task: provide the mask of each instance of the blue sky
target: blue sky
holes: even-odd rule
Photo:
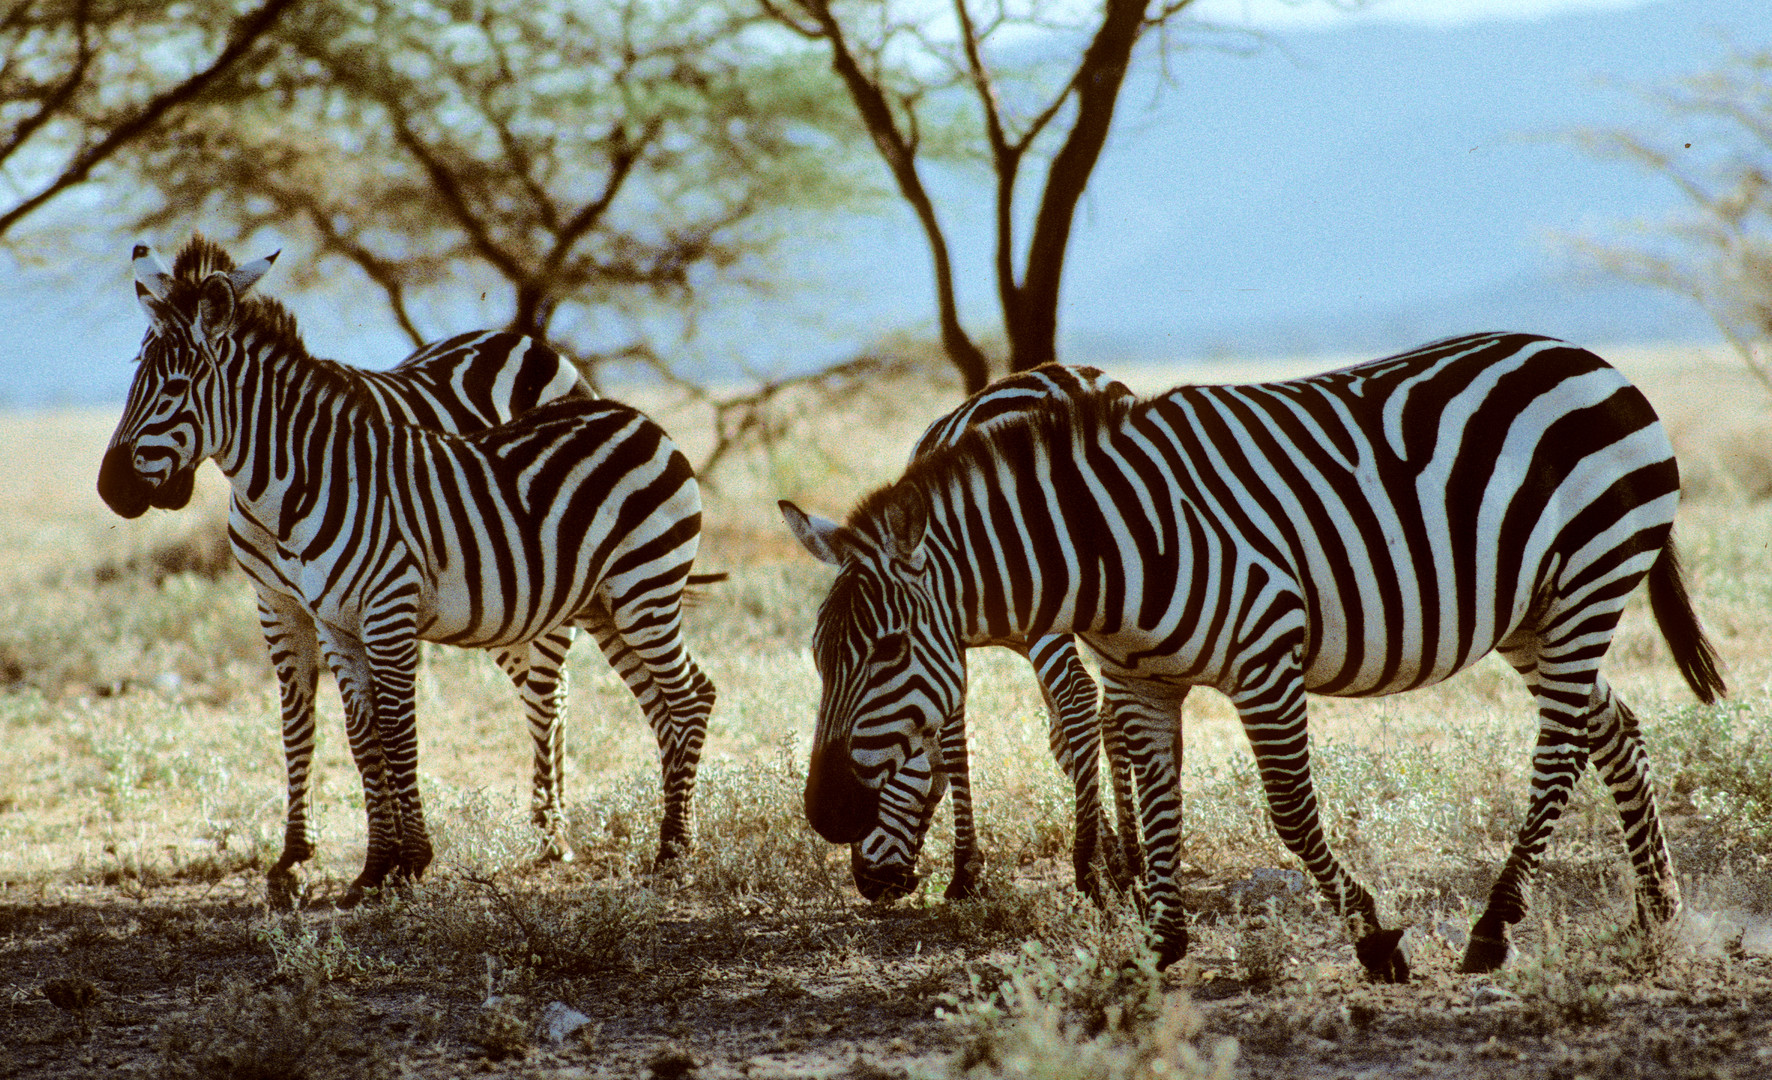
[[[1378,0],[1349,13],[1325,1],[1202,0],[1201,16],[1266,30],[1269,43],[1247,56],[1200,49],[1172,56],[1166,83],[1146,63],[1127,84],[1111,139],[1080,212],[1067,265],[1060,340],[1064,359],[1101,363],[1356,350],[1378,354],[1451,333],[1504,327],[1557,334],[1588,343],[1706,336],[1704,318],[1673,300],[1641,291],[1581,286],[1558,237],[1602,232],[1626,220],[1662,218],[1678,209],[1678,196],[1658,180],[1583,155],[1566,137],[1579,127],[1649,127],[1663,120],[1632,91],[1709,68],[1731,52],[1772,42],[1772,5],[1763,0],[1456,0]],[[932,308],[928,253],[907,211],[889,202],[879,215],[796,239],[779,260],[801,287],[767,303],[744,295],[724,296],[703,321],[707,370],[789,371],[839,359],[886,331],[927,328]],[[81,234],[51,264],[0,271],[0,406],[119,400],[143,325],[128,282],[129,237]],[[987,180],[980,172],[931,171],[957,259],[966,324],[983,336],[995,321]],[[313,350],[351,362],[384,367],[409,349],[378,308],[350,297],[294,295],[273,277],[264,284],[297,312]],[[428,314],[438,336],[501,320],[505,313],[469,303]],[[145,238],[169,252],[183,236]]]

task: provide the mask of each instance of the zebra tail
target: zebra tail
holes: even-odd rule
[[[1709,704],[1728,692],[1719,670],[1717,654],[1698,621],[1685,586],[1676,548],[1671,535],[1648,573],[1649,602],[1654,618],[1670,648],[1683,677],[1700,701]]]
[[[726,581],[729,576],[728,572],[693,573],[688,576],[685,589],[681,601],[684,607],[693,607],[699,605],[706,597],[704,587],[710,585]]]

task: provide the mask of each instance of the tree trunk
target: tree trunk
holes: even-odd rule
[[[1075,212],[1106,140],[1130,55],[1142,31],[1146,0],[1106,0],[1102,24],[1078,68],[1072,87],[1077,96],[1077,117],[1069,135],[1052,161],[1030,242],[1026,266],[1013,309],[1005,308],[1005,331],[1010,343],[1009,370],[1022,371],[1056,359],[1057,311],[1064,260]]]

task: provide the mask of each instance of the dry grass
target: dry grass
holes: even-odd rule
[[[1040,695],[1024,664],[1006,654],[974,654],[971,667],[976,796],[993,893],[983,901],[944,903],[947,816],[938,817],[919,893],[889,908],[862,905],[849,884],[846,854],[815,838],[798,798],[818,690],[805,642],[829,575],[791,544],[773,506],[784,495],[832,516],[899,470],[909,441],[956,397],[941,383],[890,386],[815,419],[714,477],[702,567],[732,572],[690,616],[690,643],[721,690],[698,788],[701,845],[679,874],[648,874],[659,813],[656,753],[631,698],[589,646],[574,650],[568,779],[578,864],[537,869],[527,817],[528,745],[509,686],[486,657],[430,648],[420,688],[422,782],[439,855],[426,885],[358,911],[274,916],[261,904],[262,872],[281,844],[283,777],[274,692],[244,579],[212,568],[226,489],[207,469],[193,509],[122,523],[100,505],[92,485],[113,414],[76,413],[0,419],[0,544],[0,841],[0,1074],[60,1077],[125,1067],[154,1076],[455,1074],[1134,1077],[1238,1075],[1667,1076],[1763,1073],[1772,980],[1772,702],[1772,457],[1767,402],[1715,357],[1639,352],[1616,357],[1653,397],[1678,439],[1691,494],[1678,529],[1698,606],[1728,665],[1734,700],[1716,709],[1694,707],[1640,604],[1626,616],[1607,674],[1644,719],[1691,911],[1673,935],[1648,941],[1623,932],[1631,901],[1610,800],[1584,781],[1557,838],[1515,962],[1495,979],[1454,975],[1462,934],[1510,842],[1524,803],[1533,718],[1514,674],[1493,659],[1440,687],[1382,701],[1313,701],[1321,794],[1333,842],[1410,932],[1420,979],[1399,989],[1365,985],[1342,933],[1286,872],[1295,869],[1264,819],[1244,737],[1224,700],[1201,692],[1187,704],[1188,888],[1197,919],[1192,956],[1162,978],[1141,965],[1143,933],[1130,902],[1097,913],[1069,887],[1070,796],[1047,752]],[[335,696],[322,695],[317,893],[337,892],[361,864],[364,815]],[[555,1001],[590,1020],[558,1045],[537,1032]],[[635,395],[670,427],[677,406]],[[1141,390],[1169,381],[1163,372],[1131,372]]]

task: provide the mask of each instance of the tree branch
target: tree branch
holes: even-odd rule
[[[229,42],[208,66],[177,85],[153,97],[131,116],[115,125],[104,137],[82,149],[56,178],[36,193],[0,216],[0,237],[4,237],[14,225],[64,191],[85,181],[93,170],[122,148],[151,130],[169,113],[194,101],[249,52],[296,0],[265,0],[264,4],[239,20]]]

